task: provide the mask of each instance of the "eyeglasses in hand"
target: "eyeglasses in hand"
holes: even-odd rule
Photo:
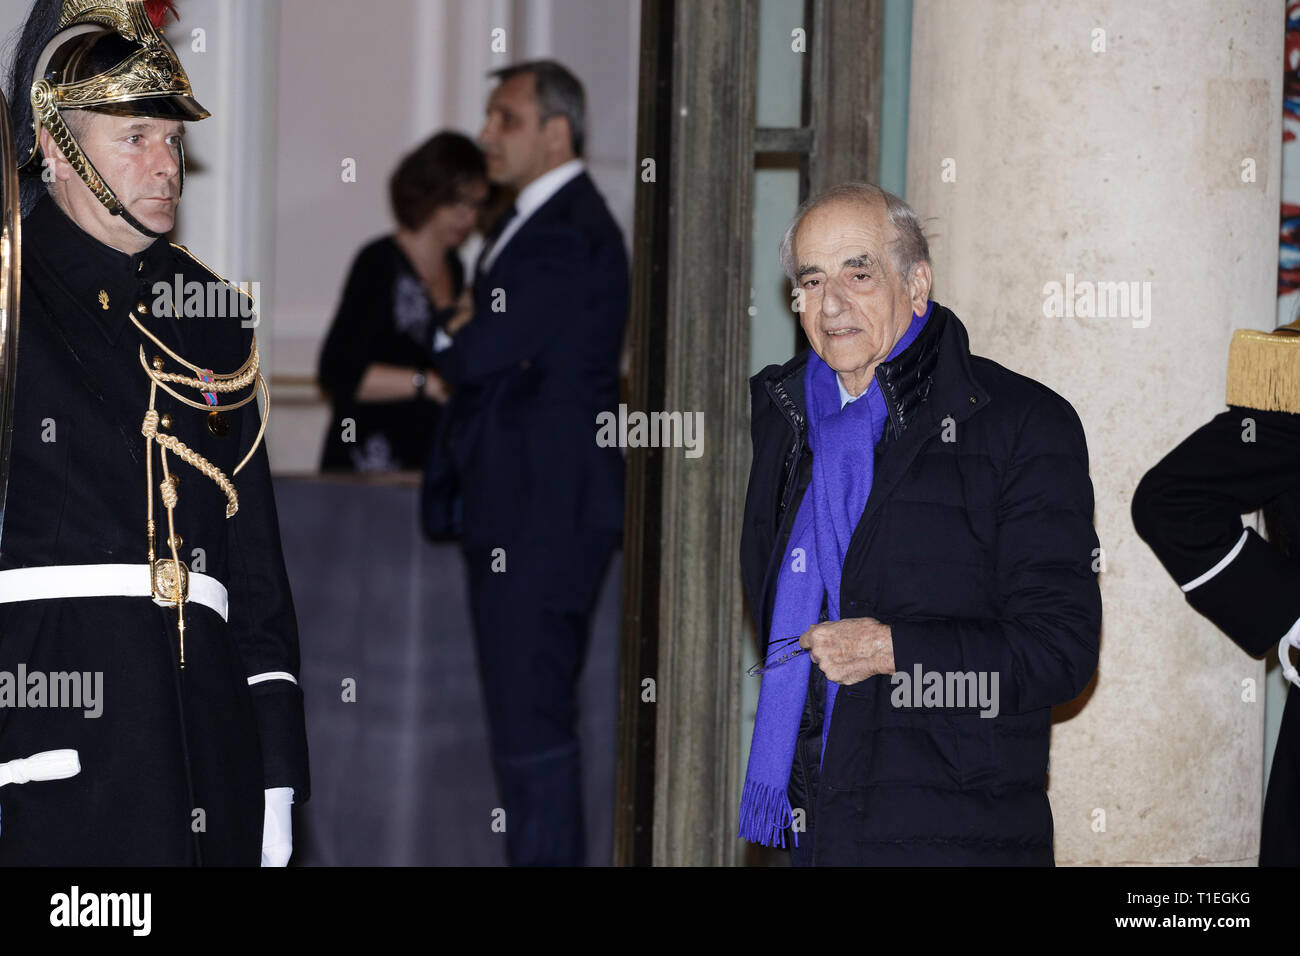
[[[766,659],[754,665],[747,670],[747,675],[752,677],[759,676],[776,667],[789,661],[806,652],[806,648],[798,647],[789,650],[789,645],[797,643],[802,635],[775,642],[770,645]],[[772,655],[779,652],[779,656],[774,659]]]

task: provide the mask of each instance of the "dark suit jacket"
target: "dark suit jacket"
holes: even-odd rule
[[[628,264],[620,231],[586,172],[569,181],[518,229],[474,287],[475,318],[454,337],[452,347],[432,354],[433,365],[458,388],[448,442],[460,476],[464,503],[464,544],[470,547],[496,547],[508,541],[565,540],[580,532],[622,530],[623,458],[619,448],[597,446],[597,413],[617,409],[620,350],[627,309]]]

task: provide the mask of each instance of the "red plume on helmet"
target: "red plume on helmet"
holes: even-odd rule
[[[172,0],[145,0],[146,13],[156,29],[162,30],[169,14],[175,19],[179,21],[179,15]]]

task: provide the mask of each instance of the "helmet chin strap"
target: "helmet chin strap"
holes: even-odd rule
[[[166,234],[154,231],[145,226],[128,211],[125,206],[120,204],[116,207],[109,210],[111,215],[119,216],[128,224],[137,231],[148,237],[156,239],[161,238]]]

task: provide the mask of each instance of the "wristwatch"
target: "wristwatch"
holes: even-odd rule
[[[412,376],[412,381],[414,386],[417,399],[424,397],[424,392],[426,381],[425,369],[417,369]]]

